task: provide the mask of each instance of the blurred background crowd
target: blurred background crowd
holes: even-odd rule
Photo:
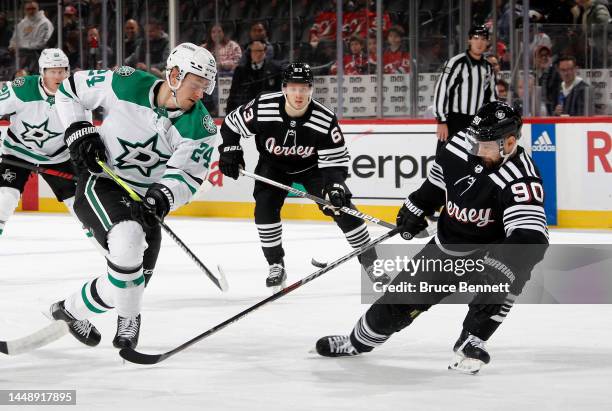
[[[220,116],[264,91],[280,89],[280,71],[290,61],[309,62],[320,79],[314,94],[332,107],[355,105],[355,110],[344,109],[343,115],[351,117],[385,117],[390,116],[429,117],[434,84],[445,60],[466,49],[467,31],[472,24],[484,24],[490,31],[490,47],[486,57],[496,71],[498,97],[521,107],[526,115],[606,115],[612,113],[608,103],[612,49],[609,6],[606,0],[398,0],[310,0],[93,0],[35,1],[0,0],[0,81],[38,72],[37,61],[40,51],[47,47],[61,47],[69,57],[72,70],[111,69],[120,65],[128,65],[163,77],[166,58],[173,45],[185,41],[204,45],[216,57],[219,73],[218,86],[214,95],[206,97],[205,104],[214,115]],[[571,112],[558,110],[563,104],[563,89],[572,86],[586,87],[585,103]],[[529,107],[523,107],[523,94],[529,92]],[[345,88],[337,89],[337,79],[344,79]]]

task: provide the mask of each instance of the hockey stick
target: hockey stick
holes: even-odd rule
[[[5,158],[0,156],[0,163],[22,168],[41,174],[45,174],[70,180],[76,181],[76,176],[70,173],[33,165],[26,162],[15,161],[15,160]]]
[[[5,341],[0,341],[0,352],[9,355],[15,355],[31,351],[35,349],[46,345],[64,336],[69,330],[67,323],[63,321],[55,321],[45,327],[27,336],[13,340]]]
[[[358,218],[384,227],[390,229],[396,228],[396,226],[385,221],[376,218],[351,208],[344,206],[340,208],[335,207],[331,202],[321,198],[278,182],[256,174],[240,169],[240,173],[255,180],[261,181],[289,192],[299,197],[306,198],[311,200],[319,204],[331,207],[340,211]],[[436,230],[431,231],[426,228],[414,237],[423,238],[435,234]],[[403,233],[402,237],[406,240],[413,239],[408,233]],[[314,266],[321,267],[323,263],[317,264],[313,263]]]
[[[325,267],[307,276],[248,308],[175,348],[162,354],[146,354],[127,348],[122,349],[119,353],[121,357],[130,362],[147,365],[159,363],[191,346],[192,345],[214,334],[268,303],[276,300],[304,285],[354,257],[359,255],[369,249],[393,236],[398,233],[399,229],[393,229],[372,241],[332,262]]]
[[[339,208],[334,206],[331,202],[305,192],[253,173],[240,169],[240,173],[243,175],[282,189],[300,197],[309,199],[319,204],[330,207],[363,220],[371,222],[389,229],[395,229],[396,226],[387,222],[366,214],[354,209],[344,206]]]
[[[226,277],[220,266],[218,266],[219,275],[218,279],[187,246],[162,220],[161,218],[157,217],[157,219],[161,226],[166,232],[178,245],[196,264],[208,277],[222,292],[226,292],[229,288]],[[139,195],[108,167],[104,162],[97,160],[97,162],[107,175],[110,177],[127,192],[131,199],[137,202],[141,202],[142,200]]]

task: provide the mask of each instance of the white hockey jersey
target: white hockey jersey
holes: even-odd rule
[[[57,94],[56,105],[65,127],[76,121],[86,120],[84,116],[85,111],[103,107],[105,116],[99,131],[106,147],[108,163],[116,174],[142,195],[152,183],[161,183],[172,191],[174,197],[173,210],[187,203],[196,192],[208,172],[217,134],[216,125],[200,100],[188,112],[167,110],[155,105],[156,92],[163,81],[148,73],[128,67],[121,67],[114,71],[96,70],[77,72],[62,83]]]
[[[48,96],[43,89],[39,74],[18,78],[11,82],[6,82],[0,93],[0,115],[10,115],[10,125],[6,131],[0,152],[7,155],[12,155],[30,163],[39,164],[56,164],[69,160],[69,153],[64,141],[64,127],[57,113],[54,96]],[[87,118],[91,120],[91,113],[83,113]]]

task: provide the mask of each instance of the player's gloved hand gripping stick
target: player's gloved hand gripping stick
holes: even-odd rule
[[[156,205],[155,209],[144,211],[146,214],[146,224],[151,224],[151,220],[156,220],[168,234],[179,246],[196,264],[221,291],[226,292],[229,287],[223,271],[219,265],[219,277],[216,277],[201,261],[184,243],[163,221],[163,218],[158,211],[158,207]],[[119,177],[101,160],[97,160],[97,162],[104,172],[126,191],[131,198],[138,203],[142,203],[140,196]],[[148,205],[142,205],[143,209]]]

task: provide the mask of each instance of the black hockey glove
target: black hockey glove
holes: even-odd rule
[[[396,224],[400,231],[401,236],[406,240],[411,240],[414,236],[427,227],[427,223],[425,219],[425,212],[420,208],[412,203],[409,197],[408,197],[398,212],[396,220]]]
[[[220,158],[219,159],[219,168],[222,174],[231,178],[237,180],[239,176],[239,172],[240,168],[245,168],[244,154],[242,148],[239,144],[233,145],[229,145],[221,144],[219,147]]]
[[[153,228],[163,221],[165,217],[169,212],[172,204],[174,200],[172,192],[165,185],[154,183],[149,188],[142,202],[134,202],[132,208],[132,218],[142,224],[146,228]]]
[[[330,202],[334,207],[326,206],[322,206],[322,212],[326,215],[333,217],[334,216],[340,215],[340,211],[337,210],[343,206],[347,206],[349,202],[349,198],[343,185],[339,183],[329,183],[325,185],[323,191],[323,195],[324,199]]]
[[[98,132],[96,127],[89,122],[85,121],[80,121],[71,124],[66,130],[64,134],[64,138],[69,150],[71,159],[76,167],[77,171],[82,172],[88,170],[93,173],[99,173],[103,171],[97,162],[98,159],[106,163],[107,158],[105,146]]]

